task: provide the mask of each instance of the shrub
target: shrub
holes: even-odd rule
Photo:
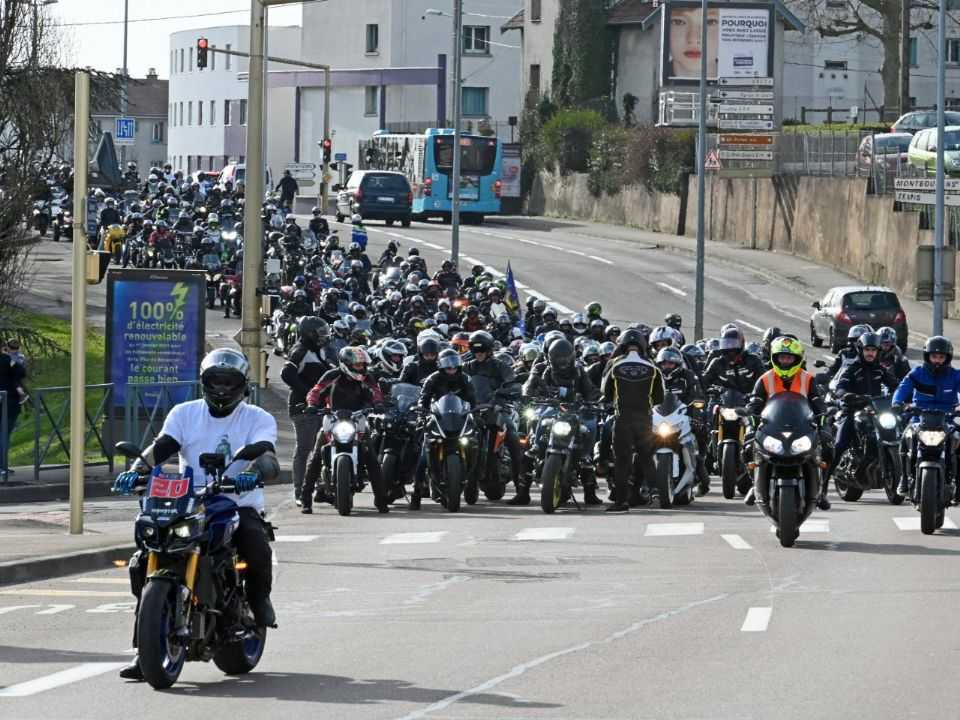
[[[611,194],[617,194],[624,184],[624,153],[628,139],[628,132],[618,126],[609,126],[596,133],[590,150],[588,188],[591,194],[598,197],[604,193]]]
[[[544,124],[542,133],[544,149],[544,157],[547,167],[555,166],[563,174],[588,171],[589,152],[596,133],[604,129],[606,124],[602,116],[597,111],[567,109],[558,112]]]

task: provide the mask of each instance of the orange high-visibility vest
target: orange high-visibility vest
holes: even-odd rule
[[[802,370],[792,379],[790,387],[786,387],[782,378],[773,370],[769,370],[761,376],[761,380],[769,398],[776,394],[784,392],[793,392],[808,398],[813,379],[813,375],[806,370]]]

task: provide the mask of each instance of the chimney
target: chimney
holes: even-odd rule
[[[158,74],[156,68],[149,68],[145,79],[152,80],[158,80]]]

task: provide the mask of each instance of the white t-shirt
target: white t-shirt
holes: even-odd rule
[[[245,445],[260,442],[277,443],[277,421],[263,409],[243,402],[226,418],[213,418],[203,398],[180,404],[171,409],[160,432],[177,441],[180,446],[179,461],[181,474],[188,466],[193,469],[195,481],[203,482],[204,472],[199,464],[199,456],[204,453],[223,452],[228,458],[226,475],[231,478],[245,469],[247,462],[231,463],[233,453]],[[225,494],[239,506],[256,508],[261,513],[266,508],[263,490],[259,488],[243,495]]]

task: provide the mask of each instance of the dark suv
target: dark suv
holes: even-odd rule
[[[399,220],[403,227],[410,227],[413,197],[411,188],[404,174],[398,172],[380,171],[356,171],[350,175],[345,186],[333,188],[338,192],[337,199],[336,218],[339,223],[355,214],[360,214],[364,220],[371,219],[385,220],[388,226]]]
[[[908,329],[906,315],[895,292],[886,287],[859,286],[833,287],[825,295],[822,301],[812,303],[813,311],[810,321],[810,333],[812,345],[821,347],[826,339],[832,352],[836,353],[845,344],[850,327],[859,324],[868,324],[876,330],[887,325],[897,331],[897,344],[905,353],[907,346]]]

